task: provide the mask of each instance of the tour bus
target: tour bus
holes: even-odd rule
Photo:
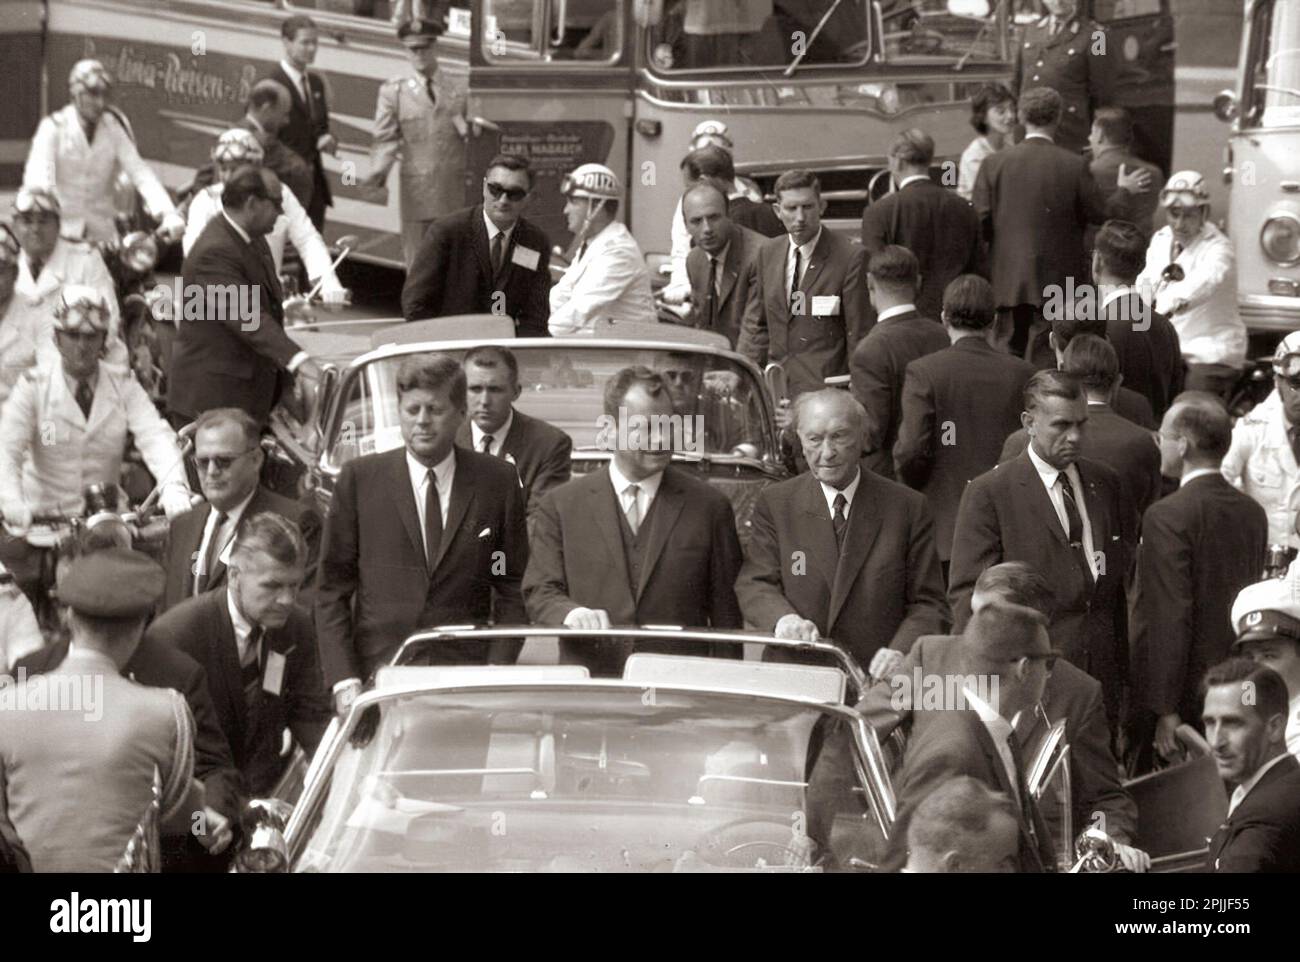
[[[936,139],[936,173],[956,185],[956,161],[972,137],[968,99],[982,83],[1009,81],[1016,24],[1028,15],[1025,3],[992,0],[452,0],[438,48],[440,67],[465,95],[465,156],[448,167],[467,204],[478,202],[483,165],[498,150],[525,154],[538,173],[528,214],[560,244],[568,243],[558,186],[562,174],[584,162],[605,162],[629,185],[622,215],[652,259],[669,251],[671,217],[682,185],[679,167],[694,128],[708,118],[727,123],[739,170],[768,192],[780,171],[801,165],[818,172],[828,204],[828,224],[856,236],[863,206],[890,189],[884,172],[888,145],[897,131],[919,125]],[[132,122],[140,150],[173,189],[184,185],[205,162],[216,135],[240,116],[249,88],[283,56],[279,26],[292,13],[309,13],[321,27],[315,68],[327,82],[338,155],[325,158],[334,199],[325,233],[359,235],[358,259],[392,266],[401,262],[396,169],[384,189],[364,188],[379,83],[409,71],[393,27],[390,0],[317,0],[308,7],[254,0],[47,0],[45,113],[66,102],[67,70],[81,57],[102,59],[117,79],[117,102]],[[1089,0],[1084,11],[1105,22],[1131,71],[1122,85],[1133,108],[1160,103],[1158,58],[1168,58],[1169,0]],[[1157,120],[1154,141],[1169,141]]]
[[[1230,184],[1230,221],[1236,256],[1239,313],[1250,330],[1283,334],[1300,328],[1300,22],[1300,0],[1247,0],[1237,91],[1226,91],[1215,98],[1215,114],[1233,125],[1226,150],[1225,178]]]

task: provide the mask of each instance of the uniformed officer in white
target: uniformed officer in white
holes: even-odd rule
[[[307,211],[291,191],[283,191],[282,196],[283,212],[278,216],[266,238],[278,273],[282,268],[286,242],[292,242],[313,281],[323,278],[320,294],[325,305],[341,307],[348,302],[349,292],[340,282],[333,268],[328,248],[311,221]],[[222,133],[211,153],[216,182],[196,194],[190,204],[185,232],[182,241],[183,252],[186,256],[210,220],[222,210],[221,196],[225,183],[244,164],[262,166],[264,159],[263,147],[254,134],[243,128],[232,128]]]
[[[23,186],[16,194],[14,204],[14,232],[23,251],[16,283],[12,318],[36,347],[38,361],[55,363],[59,357],[54,337],[53,314],[63,287],[70,284],[90,287],[104,297],[109,309],[108,343],[105,362],[125,371],[128,361],[128,352],[121,336],[119,307],[114,282],[98,250],[90,243],[61,236],[61,206],[53,190]]]
[[[1287,687],[1289,703],[1285,737],[1288,752],[1300,759],[1300,562],[1293,562],[1284,578],[1270,578],[1245,588],[1238,594],[1232,609],[1232,621],[1237,635],[1231,654],[1248,657],[1271,668],[1281,676]]]
[[[6,399],[13,385],[24,371],[36,363],[36,345],[28,324],[23,323],[22,305],[16,296],[15,287],[19,271],[19,262],[22,256],[19,242],[7,225],[0,224],[0,405]]]
[[[583,164],[563,178],[560,192],[568,199],[564,209],[569,230],[575,235],[576,256],[550,294],[549,332],[556,336],[590,333],[598,320],[651,323],[657,321],[649,274],[642,251],[625,225],[616,219],[622,195],[621,185],[612,170],[600,164]]]
[[[40,364],[19,378],[0,415],[0,509],[10,530],[19,535],[31,525],[32,514],[81,513],[84,490],[90,484],[117,483],[129,434],[153,476],[164,484],[159,502],[170,519],[191,508],[191,500],[175,432],[161,417],[131,371],[120,372],[101,363],[108,313],[103,297],[93,289],[72,285],[64,288],[55,315],[55,335],[62,363]]]
[[[1094,110],[1115,103],[1116,81],[1120,65],[1120,51],[1110,51],[1108,44],[1110,39],[1099,24],[1080,15],[1078,0],[1042,0],[1048,12],[1038,21],[1028,24],[1015,51],[1012,79],[1014,92],[1018,99],[1025,91],[1039,87],[1052,87],[1062,98],[1061,118],[1054,139],[1058,145],[1077,152],[1087,146]]]
[[[68,78],[72,102],[41,121],[34,135],[24,171],[23,185],[54,189],[63,207],[65,233],[103,243],[117,239],[113,189],[119,168],[126,173],[143,198],[150,215],[160,220],[163,233],[173,240],[180,236],[185,224],[155,173],[140,157],[127,118],[108,103],[112,84],[111,76],[98,60],[82,60],[75,64]]]
[[[362,185],[373,188],[383,186],[394,163],[400,158],[400,201],[404,260],[409,268],[431,220],[465,206],[463,176],[466,158],[465,96],[438,67],[434,40],[443,32],[440,21],[416,18],[399,24],[398,35],[408,52],[412,72],[390,79],[380,86],[376,109],[370,173]]]

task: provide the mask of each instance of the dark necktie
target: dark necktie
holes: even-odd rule
[[[253,626],[248,639],[248,646],[244,661],[241,665],[241,677],[246,707],[251,711],[260,696],[263,662],[262,653],[264,630],[261,626]]]
[[[847,518],[845,512],[847,505],[847,501],[843,493],[836,493],[833,504],[833,515],[832,519],[834,532],[838,550],[842,553],[847,529]]]
[[[93,403],[93,391],[88,380],[82,379],[77,382],[74,397],[85,418],[89,419],[91,410]]]
[[[484,435],[480,443],[480,452],[486,454],[491,454],[491,449],[494,442],[494,436],[490,435]]]
[[[584,257],[588,247],[588,244],[585,240],[580,246],[577,257],[577,262],[580,262]]]
[[[424,521],[427,569],[431,575],[433,571],[438,554],[442,533],[441,501],[437,488],[435,472],[432,468],[427,471],[427,483],[425,497],[425,517]]]
[[[30,270],[33,281],[38,279],[43,269],[44,261],[39,259],[34,258],[29,255],[28,260]]]
[[[220,551],[224,546],[221,542],[224,527],[228,518],[227,514],[219,511],[216,515],[215,523],[208,543],[204,553],[202,567],[199,571],[194,584],[194,594],[198,595],[203,593],[211,583],[214,567],[218,562]]]
[[[1172,245],[1171,250],[1171,263],[1175,261],[1180,256],[1184,249],[1183,245],[1179,242],[1175,240]]]
[[[1057,474],[1057,484],[1061,487],[1068,524],[1068,539],[1072,548],[1076,551],[1081,567],[1091,582],[1092,576],[1083,543],[1084,530],[1073,487],[1068,475],[1064,471]]]
[[[706,303],[706,315],[707,327],[712,330],[716,325],[717,302],[718,258],[714,256],[709,256],[710,266],[708,281],[708,289]]]
[[[302,75],[302,92],[309,119],[315,124],[315,110],[314,99],[311,93],[311,87],[308,74],[304,71]]]
[[[800,285],[800,276],[802,265],[801,252],[800,248],[796,247],[795,252],[794,267],[789,295],[790,308],[792,313],[803,313],[796,310],[797,305],[796,301]]]
[[[625,493],[630,496],[630,502],[625,514],[629,527],[634,535],[638,532],[641,521],[639,506],[639,495],[641,488],[639,484],[633,484],[625,488]]]
[[[434,81],[432,77],[425,77],[424,83],[427,94],[431,102],[436,105],[437,101],[437,98],[435,94]]]
[[[491,249],[491,262],[493,278],[494,282],[501,272],[504,248],[504,241],[505,237],[504,232],[498,231],[493,239]]]
[[[1013,730],[1007,736],[1007,745],[1012,758],[1015,771],[1015,787],[1020,807],[1024,816],[1023,821],[1034,844],[1037,855],[1038,841],[1034,815],[1036,809],[1035,804],[1029,795],[1026,784],[1025,764],[1018,737]]]

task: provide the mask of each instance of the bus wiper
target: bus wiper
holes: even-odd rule
[[[835,0],[823,16],[806,42],[803,49],[783,72],[783,76],[787,78],[792,77],[817,39],[830,18],[844,0]]]

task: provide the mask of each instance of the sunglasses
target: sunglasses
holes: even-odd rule
[[[211,466],[223,473],[229,469],[232,465],[257,449],[255,446],[237,455],[229,456],[195,457],[195,463],[201,473],[206,473]]]
[[[514,188],[509,188],[489,181],[485,181],[485,185],[490,195],[495,199],[500,199],[503,195],[511,202],[520,202],[527,196],[528,191],[524,189]]]

